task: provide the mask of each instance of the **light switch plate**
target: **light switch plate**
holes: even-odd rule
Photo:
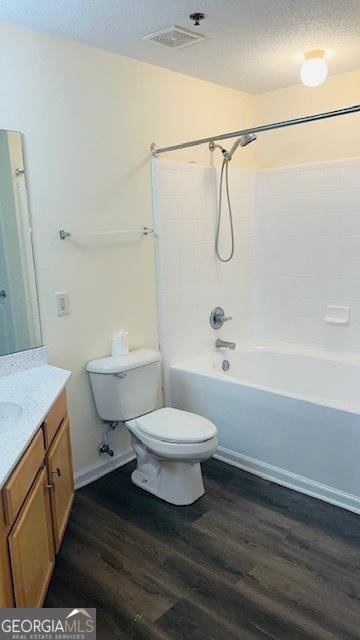
[[[56,292],[55,294],[56,310],[57,316],[62,316],[69,315],[70,311],[70,309],[69,292]]]

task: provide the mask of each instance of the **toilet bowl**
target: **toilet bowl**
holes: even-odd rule
[[[217,447],[217,430],[215,425],[204,417],[188,412],[168,407],[155,410],[157,393],[160,380],[160,354],[156,351],[143,348],[131,352],[124,356],[113,356],[89,362],[87,366],[97,411],[102,420],[109,422],[124,421],[131,434],[132,443],[137,459],[137,467],[131,477],[134,484],[168,502],[175,505],[189,505],[205,494],[200,463],[213,455]]]
[[[215,425],[208,420],[195,414],[171,408],[164,408],[126,422],[126,424],[132,435],[132,444],[137,456],[137,468],[132,474],[132,481],[138,486],[175,505],[187,505],[192,503],[204,494],[204,490],[200,462],[206,460],[215,453],[217,446],[217,431]]]

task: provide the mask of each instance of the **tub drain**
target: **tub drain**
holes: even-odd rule
[[[222,363],[222,367],[223,371],[228,371],[230,367],[230,365],[229,361],[225,359]]]

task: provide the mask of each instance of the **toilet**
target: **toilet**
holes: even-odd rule
[[[97,412],[102,420],[108,422],[124,421],[131,434],[132,443],[137,459],[137,467],[131,477],[134,484],[168,502],[175,505],[189,505],[205,494],[200,463],[208,459],[215,453],[217,446],[217,428],[210,420],[196,414],[168,407],[155,410],[157,396],[160,380],[160,352],[142,347],[122,356],[113,356],[91,361],[87,365]]]

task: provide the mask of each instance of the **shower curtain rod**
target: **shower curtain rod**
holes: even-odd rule
[[[330,111],[278,122],[257,126],[250,128],[200,139],[186,142],[166,147],[159,147],[153,142],[151,146],[151,152],[154,157],[158,157],[160,154],[181,149],[200,145],[208,143],[254,133],[255,134],[268,131],[316,121],[323,120],[339,116],[360,112],[360,105],[354,105],[349,107],[336,110]]]

